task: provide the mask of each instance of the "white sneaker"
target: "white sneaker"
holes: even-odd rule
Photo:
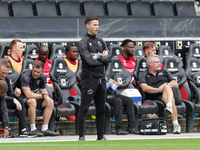
[[[181,134],[181,129],[180,125],[176,125],[175,127],[174,125],[174,129],[173,134]]]
[[[165,117],[166,116],[172,116],[173,111],[171,106],[167,106],[164,110]]]

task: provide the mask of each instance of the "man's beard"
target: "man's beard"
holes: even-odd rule
[[[126,50],[126,54],[131,57],[133,56],[133,54],[127,51]]]

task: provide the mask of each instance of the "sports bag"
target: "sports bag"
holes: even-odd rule
[[[166,122],[162,119],[164,118],[159,117],[157,118],[146,118],[142,119],[139,123],[139,134],[146,135],[163,135],[167,133],[167,127]]]

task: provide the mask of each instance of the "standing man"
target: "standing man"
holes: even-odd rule
[[[30,126],[31,130],[30,134],[40,136],[55,136],[60,134],[49,130],[48,129],[48,124],[51,117],[53,111],[54,103],[52,99],[48,96],[48,93],[46,89],[46,76],[43,72],[44,68],[44,63],[41,61],[35,61],[33,65],[33,69],[24,71],[19,77],[17,81],[15,86],[21,89],[22,93],[21,97],[24,98],[25,104],[28,108],[28,114],[30,122]],[[36,108],[43,110],[43,121],[42,130],[41,128],[42,133],[38,131],[35,124],[36,112]]]
[[[143,72],[140,72],[138,76],[139,76],[139,80],[138,82],[141,88],[146,94],[146,98],[152,100],[162,100],[166,105],[166,107],[164,111],[165,115],[169,115],[172,116],[171,118],[173,125],[174,129],[173,133],[176,134],[180,134],[181,132],[181,128],[178,122],[177,115],[177,110],[175,104],[175,100],[174,96],[173,88],[179,88],[178,84],[175,80],[171,73],[166,70],[160,69],[160,63],[159,56],[154,54],[152,54],[148,56],[147,59],[148,70]]]
[[[121,61],[123,66],[129,71],[131,72],[132,78],[132,84],[136,85],[135,84],[135,81],[133,76],[133,72],[135,67],[136,61],[135,57],[133,56],[134,52],[134,45],[133,41],[129,39],[125,39],[122,43],[122,45],[121,45],[123,49],[123,54],[118,56],[118,57]]]
[[[13,68],[19,73],[21,73],[22,67],[22,63],[24,58],[22,57],[24,50],[22,41],[18,39],[14,39],[10,44],[11,54],[12,55],[8,56],[8,58],[10,61]]]
[[[79,41],[79,49],[82,60],[82,67],[81,84],[80,82],[81,88],[81,104],[78,117],[79,131],[79,140],[81,141],[85,140],[84,134],[85,126],[85,117],[92,100],[94,99],[95,103],[96,111],[96,118],[97,136],[97,140],[107,140],[104,136],[104,126],[105,112],[106,90],[106,83],[104,69],[105,71],[105,65],[109,62],[111,61],[111,55],[107,48],[106,44],[103,40],[102,38],[95,37],[98,33],[99,27],[99,22],[97,17],[95,17],[91,16],[86,18],[85,23],[85,24],[87,28],[87,35]]]

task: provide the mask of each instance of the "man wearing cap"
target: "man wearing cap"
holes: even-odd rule
[[[134,51],[134,45],[133,41],[129,39],[125,39],[122,43],[122,45],[121,45],[123,49],[123,54],[118,56],[118,57],[121,61],[123,66],[128,70],[130,71],[133,79],[132,78],[132,83],[135,84],[135,81],[133,77],[133,73],[135,66],[136,60],[134,56],[133,57]]]

